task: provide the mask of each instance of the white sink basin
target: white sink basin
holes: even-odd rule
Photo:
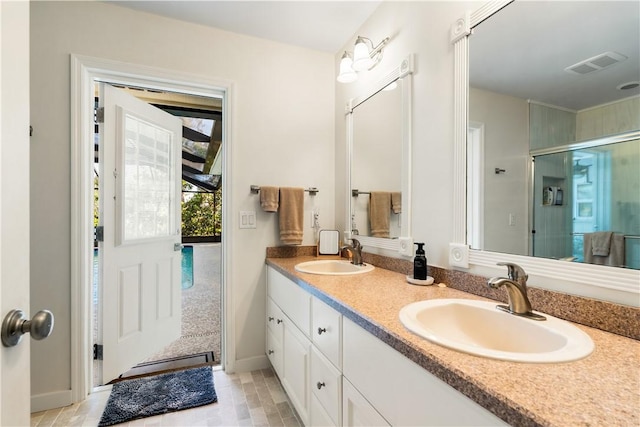
[[[416,302],[403,307],[400,312],[400,320],[407,329],[435,343],[463,352],[489,358],[518,362],[541,363],[568,362],[586,357],[593,351],[594,343],[588,335],[570,323],[545,314],[546,320],[538,321],[521,317],[498,310],[495,302],[458,299],[436,299]]]
[[[366,273],[373,270],[375,266],[368,264],[364,264],[359,266],[353,264],[347,260],[318,260],[314,261],[309,261],[300,263],[295,266],[295,270],[305,273],[324,275],[349,275]]]

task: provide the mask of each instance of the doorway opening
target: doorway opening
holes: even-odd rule
[[[181,204],[182,210],[181,293],[182,319],[180,337],[160,351],[150,355],[112,381],[102,377],[102,324],[101,305],[103,260],[99,252],[100,226],[100,200],[102,196],[99,175],[105,172],[100,158],[99,113],[99,84],[97,79],[95,86],[94,145],[94,224],[95,230],[92,299],[93,388],[110,382],[167,371],[205,365],[222,365],[222,211],[222,154],[224,97],[194,95],[152,88],[110,83],[113,86],[153,106],[181,119],[182,123],[181,175],[179,179],[182,190]]]

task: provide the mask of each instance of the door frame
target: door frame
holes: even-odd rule
[[[92,253],[93,245],[93,182],[94,132],[93,120],[94,110],[93,96],[95,80],[154,88],[205,96],[223,96],[223,142],[222,146],[223,164],[223,205],[222,209],[223,227],[226,218],[230,218],[230,190],[233,180],[229,174],[233,149],[231,145],[231,104],[233,85],[231,81],[212,80],[205,77],[176,71],[80,55],[71,54],[71,263],[71,396],[73,404],[84,400],[92,389],[91,366],[92,355],[91,350],[92,335],[91,330],[91,293],[88,284],[92,283],[93,271]],[[233,231],[229,226],[222,241],[221,294],[223,328],[221,335],[222,348],[221,365],[224,370],[233,372],[235,367],[235,341],[231,339],[234,335],[232,287],[227,286],[227,272],[231,270],[230,247]]]

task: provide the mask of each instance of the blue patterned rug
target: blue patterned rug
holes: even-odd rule
[[[212,368],[208,366],[199,368],[177,371],[153,376],[122,381],[114,384],[105,409],[98,426],[108,426],[137,419],[191,408],[217,402],[217,396],[214,388]]]

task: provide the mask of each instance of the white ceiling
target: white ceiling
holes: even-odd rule
[[[129,8],[234,32],[332,53],[336,53],[355,33],[383,0],[337,1],[330,0],[318,1],[231,1],[227,0],[207,1],[147,1],[107,0],[107,2]]]
[[[578,110],[640,93],[640,89],[622,91],[615,89],[620,84],[640,80],[640,1],[590,1],[518,1],[507,6],[496,15],[476,27],[470,41],[470,82],[474,86],[522,98]],[[151,1],[105,0],[112,4],[243,34],[328,52],[335,53],[350,40],[383,0],[357,0],[353,1],[321,0],[273,1],[267,0]],[[609,68],[586,75],[573,75],[565,72],[564,68],[607,51],[623,53],[628,59]]]
[[[525,99],[529,99],[575,110],[582,109],[638,94],[640,89],[622,91],[615,88],[621,84],[640,80],[640,1],[552,1],[542,2],[516,1],[476,27],[470,39],[470,82],[472,86]],[[583,75],[569,74],[565,68],[608,51],[618,52],[628,57],[625,61],[604,69]]]

